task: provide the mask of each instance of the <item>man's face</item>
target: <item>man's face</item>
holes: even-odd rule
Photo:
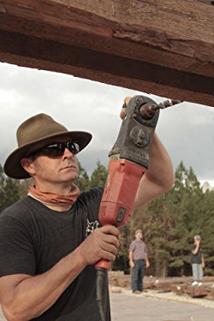
[[[136,234],[136,238],[137,240],[141,240],[143,236],[141,232],[137,232]]]
[[[194,244],[200,244],[200,238],[194,237]]]
[[[57,185],[61,184],[64,185],[71,184],[78,176],[79,171],[78,166],[78,162],[76,156],[72,152],[65,148],[63,155],[55,157],[50,157],[46,155],[39,154],[32,159],[29,164],[27,169],[25,166],[25,170],[27,170],[39,185],[45,186],[52,185],[52,184]]]

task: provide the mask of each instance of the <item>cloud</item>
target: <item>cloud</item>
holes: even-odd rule
[[[93,141],[79,156],[81,163],[86,170],[91,173],[96,166],[96,162],[100,160],[103,164],[107,164],[108,153],[116,139],[121,123],[119,112],[125,96],[137,95],[142,93],[135,91],[77,78],[69,75],[19,67],[6,64],[0,64],[0,106],[1,110],[0,127],[1,143],[0,160],[2,164],[6,157],[16,146],[15,136],[17,128],[21,122],[35,114],[42,112],[48,113],[71,130],[86,130],[93,133]],[[186,166],[192,166],[198,177],[203,180],[214,180],[213,162],[214,158],[214,132],[213,128],[214,116],[214,109],[186,102],[161,112],[157,132],[170,154],[175,168],[182,159]],[[160,101],[164,99],[160,97],[152,96],[153,100]]]
[[[187,167],[192,166],[198,176],[199,179],[205,179],[209,180],[214,179],[213,161],[214,159],[214,132],[213,128],[214,114],[214,108],[187,103],[183,103],[175,107],[162,111],[162,112],[158,126],[158,132],[162,140],[165,144],[173,160],[175,167],[182,159]]]

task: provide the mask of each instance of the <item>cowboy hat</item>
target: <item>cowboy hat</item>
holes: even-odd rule
[[[53,118],[46,114],[40,113],[30,118],[25,121],[18,127],[17,132],[17,136],[18,148],[11,153],[6,160],[4,166],[4,170],[6,174],[10,177],[20,179],[29,178],[30,176],[24,169],[21,164],[21,159],[41,148],[46,146],[52,143],[58,143],[70,139],[78,144],[81,151],[89,143],[92,137],[91,133],[80,131],[68,131],[66,127],[55,121]]]

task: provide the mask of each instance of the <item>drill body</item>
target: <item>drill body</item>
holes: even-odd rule
[[[149,147],[150,147],[159,115],[159,110],[154,110],[152,114],[149,107],[158,105],[154,101],[147,97],[143,96],[135,96],[128,102],[126,116],[122,122],[118,137],[113,147],[109,153],[110,160],[108,170],[108,175],[101,202],[99,212],[99,220],[102,225],[110,224],[119,227],[126,223],[133,210],[136,196],[139,184],[142,177],[149,165]],[[109,265],[106,261],[101,261],[96,264],[97,268],[109,269]],[[148,110],[150,111],[148,115]]]
[[[123,121],[116,141],[109,154],[110,160],[108,170],[108,175],[103,195],[100,206],[99,215],[99,219],[102,225],[109,224],[120,226],[125,224],[133,208],[134,203],[139,183],[142,177],[149,165],[149,147],[150,147],[159,115],[159,110],[154,111],[153,114],[148,116],[146,113],[149,107],[157,104],[149,98],[144,96],[135,96],[128,102],[126,116]]]

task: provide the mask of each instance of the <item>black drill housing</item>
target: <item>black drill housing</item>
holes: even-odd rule
[[[126,116],[122,122],[118,137],[113,147],[109,153],[109,157],[117,159],[125,159],[133,162],[148,168],[149,164],[149,148],[151,144],[154,133],[155,128],[159,117],[159,110],[154,111],[153,114],[148,117],[144,112],[148,107],[153,106],[157,106],[157,103],[151,99],[145,96],[138,95],[131,98],[127,106]]]

